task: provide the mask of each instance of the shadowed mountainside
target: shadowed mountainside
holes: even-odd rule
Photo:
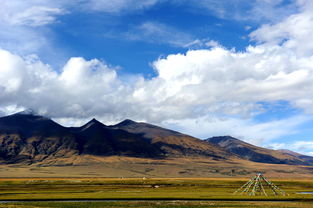
[[[93,119],[81,127],[73,127],[67,128],[60,125],[48,118],[29,112],[23,112],[0,118],[0,158],[3,163],[24,163],[28,164],[32,163],[41,162],[47,159],[68,158],[81,155],[108,156],[123,156],[147,158],[206,157],[216,159],[225,159],[232,156],[220,148],[196,138],[170,130],[149,124],[143,123],[138,123],[130,120],[126,120],[114,126],[107,126],[98,121]]]
[[[211,157],[218,159],[228,158],[232,155],[228,153],[222,149],[204,141],[181,133],[163,128],[153,125],[145,123],[140,122],[140,123],[132,121],[127,119],[120,123],[116,125],[110,126],[112,128],[126,131],[132,134],[140,135],[145,138],[149,140],[151,144],[157,147],[167,156],[195,156],[199,155]]]
[[[75,140],[75,136],[66,128],[45,117],[26,112],[22,112],[13,115],[0,118],[0,158],[6,163],[15,163],[22,162],[31,163],[44,160],[48,157],[67,157],[77,153],[77,144]]]
[[[103,124],[95,119],[93,119],[83,126],[78,128],[72,128],[71,132],[76,136],[80,154],[86,154],[102,156],[121,155],[125,156],[142,157],[154,158],[155,157],[163,157],[163,152],[159,149],[151,144],[149,141],[138,134],[133,134],[123,130],[111,128]]]
[[[28,164],[55,165],[88,164],[91,162],[102,161],[104,157],[111,156],[150,159],[174,160],[178,158],[198,158],[202,161],[206,160],[217,161],[221,163],[226,161],[230,162],[236,160],[247,160],[264,163],[275,164],[308,165],[313,165],[312,157],[307,156],[294,153],[277,151],[258,147],[244,142],[232,137],[214,137],[206,140],[202,140],[174,131],[146,123],[125,120],[118,124],[109,126],[103,124],[95,119],[93,119],[81,127],[64,127],[50,119],[36,114],[30,111],[27,111],[0,118],[0,162],[4,164]]]

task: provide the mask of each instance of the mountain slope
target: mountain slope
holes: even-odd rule
[[[257,147],[234,138],[230,137],[214,137],[205,141],[174,131],[146,123],[138,122],[127,120],[115,125],[107,126],[98,121],[93,119],[81,127],[64,127],[50,119],[28,111],[29,112],[23,112],[0,118],[0,163],[23,164],[57,165],[87,164],[100,162],[109,157],[128,157],[134,159],[141,159],[173,161],[184,158],[188,160],[192,158],[200,161],[215,161],[223,163],[228,162],[233,163],[234,161],[242,163],[247,160],[266,163],[283,164],[312,165],[312,158],[308,156],[298,155]]]
[[[0,158],[7,163],[12,163],[23,162],[30,163],[37,162],[52,156],[59,157],[71,156],[77,152],[77,146],[74,135],[64,127],[47,118],[41,116],[23,112],[0,118]]]
[[[73,127],[67,128],[60,125],[48,118],[29,112],[23,112],[0,118],[0,160],[3,163],[34,163],[46,160],[58,160],[58,158],[78,158],[82,155],[91,155],[100,157],[107,156],[122,156],[148,158],[202,157],[218,159],[226,159],[232,155],[220,148],[196,138],[173,131],[149,124],[126,120],[114,126],[107,126],[103,124],[95,119],[80,127]]]
[[[62,136],[68,133],[67,129],[48,118],[35,114],[31,112],[21,112],[9,116],[1,117],[0,120],[0,133],[17,133],[24,137],[37,136],[43,137],[58,136]]]
[[[83,126],[72,131],[76,136],[79,144],[80,154],[87,154],[103,156],[120,155],[138,157],[161,157],[163,154],[158,148],[150,144],[150,142],[142,137],[141,135],[133,134],[123,130],[111,128],[103,124],[95,119],[94,119],[89,122]]]
[[[303,159],[290,154],[285,154],[279,151],[258,147],[235,138],[228,136],[222,136],[209,138],[206,141],[220,147],[224,149],[230,153],[236,154],[240,158],[256,162],[266,163],[281,164],[293,164],[312,165],[312,163]]]
[[[135,122],[131,120],[125,120],[120,123],[116,125],[109,126],[114,129],[123,130],[133,134],[140,135],[144,138],[149,139],[150,143],[160,149],[167,156],[203,156],[212,157],[218,159],[224,159],[232,155],[228,153],[222,149],[211,144],[196,138],[174,131],[146,123],[140,122]]]
[[[305,161],[313,164],[313,157],[311,156],[303,155],[289,150],[283,149],[279,150],[277,150],[283,154],[288,155],[289,155],[293,156]]]

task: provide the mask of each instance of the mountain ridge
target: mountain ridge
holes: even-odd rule
[[[50,158],[61,156],[69,157],[89,154],[97,156],[114,156],[112,155],[133,157],[152,158],[187,157],[209,157],[217,159],[224,159],[230,155],[219,148],[193,137],[174,131],[150,124],[140,122],[140,123],[127,119],[115,125],[107,126],[94,118],[80,127],[65,127],[46,117],[40,116],[31,112],[23,112],[0,118],[0,157],[3,163],[14,163],[18,161],[23,161],[26,163],[32,163],[41,162],[46,158]]]
[[[232,137],[214,137],[206,140],[202,140],[182,133],[147,123],[134,121],[127,119],[117,124],[108,126],[93,118],[85,124],[79,127],[65,127],[46,117],[42,116],[30,111],[6,116],[0,118],[0,161],[4,164],[15,164],[19,163],[28,164],[42,163],[53,164],[62,158],[74,158],[78,161],[86,155],[98,157],[120,156],[127,157],[171,160],[177,158],[200,158],[221,161],[246,160],[257,162],[275,164],[306,165],[313,165],[313,160],[308,156],[301,155],[296,156],[255,146]],[[72,165],[70,162],[63,165]]]
[[[243,159],[249,160],[254,162],[269,163],[275,164],[308,165],[313,165],[312,161],[306,160],[300,157],[290,154],[280,152],[282,151],[264,148],[253,145],[238,139],[230,136],[215,136],[217,137],[212,137],[205,140],[206,141],[214,144],[224,149],[230,153],[234,154]]]
[[[284,149],[279,149],[278,151],[282,152],[284,154],[291,155],[297,157],[298,157],[298,158],[313,164],[313,157],[311,156],[301,154],[290,150]]]

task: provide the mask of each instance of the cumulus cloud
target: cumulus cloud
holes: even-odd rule
[[[261,109],[259,102],[275,102],[281,100],[291,103],[294,107],[303,109],[308,112],[313,112],[313,95],[306,93],[313,91],[313,57],[306,53],[297,52],[310,50],[302,45],[279,44],[273,40],[284,35],[286,30],[280,32],[275,29],[284,25],[292,31],[300,31],[305,30],[302,35],[289,37],[288,41],[307,42],[307,34],[312,28],[297,24],[290,24],[290,18],[305,18],[308,13],[304,11],[287,19],[281,23],[265,26],[253,32],[251,36],[263,41],[258,44],[247,47],[246,51],[240,52],[223,48],[217,45],[213,48],[200,50],[190,50],[184,54],[173,54],[156,60],[152,65],[157,73],[156,77],[147,80],[139,76],[131,82],[123,81],[118,77],[114,69],[97,60],[86,60],[82,58],[71,58],[59,74],[48,66],[39,61],[30,61],[2,50],[1,55],[1,64],[6,67],[1,67],[1,82],[2,96],[6,102],[17,102],[20,106],[41,108],[48,112],[55,113],[57,109],[62,109],[62,114],[76,117],[80,115],[81,117],[101,114],[111,118],[134,117],[140,120],[144,119],[155,122],[160,122],[170,119],[177,119],[195,118],[212,113],[218,115],[239,116],[248,116]],[[262,38],[263,28],[280,33],[271,39]],[[159,31],[154,24],[147,23],[143,27]],[[18,97],[30,97],[29,101],[19,100]],[[43,104],[42,100],[46,100]]]
[[[153,64],[159,75],[155,82],[162,80],[163,89],[167,89],[161,94],[169,100],[175,100],[184,99],[185,106],[201,106],[208,111],[213,111],[228,114],[246,112],[247,108],[252,110],[251,105],[261,101],[269,101],[286,100],[297,106],[310,100],[307,90],[312,90],[312,74],[311,57],[298,59],[291,50],[287,51],[284,47],[274,46],[268,47],[262,45],[254,47],[250,46],[245,53],[231,51],[221,48],[215,48],[208,50],[198,50],[190,51],[185,54],[175,54],[158,60]],[[307,111],[313,110],[307,104]],[[150,87],[147,84],[145,88]]]
[[[119,82],[115,70],[110,68],[103,63],[97,60],[93,60],[87,61],[82,58],[71,58],[64,67],[60,74],[51,69],[49,65],[44,64],[39,60],[34,57],[23,58],[4,50],[0,50],[0,61],[1,65],[0,82],[0,102],[2,107],[15,105],[35,109],[40,113],[54,117],[86,117],[98,114],[106,115],[105,111],[113,113],[119,110],[118,103],[122,103],[124,97],[123,93],[127,93],[127,89],[124,89],[123,84]]]
[[[66,122],[71,119],[84,120],[95,116],[106,122],[112,122],[128,118],[172,126],[185,132],[203,137],[210,131],[218,133],[231,126],[229,133],[238,136],[243,136],[248,141],[256,144],[292,133],[297,126],[309,120],[307,117],[293,117],[289,119],[259,123],[254,122],[250,117],[256,113],[263,110],[260,102],[275,102],[283,100],[291,104],[295,108],[303,109],[306,113],[313,113],[313,46],[310,40],[310,34],[313,34],[313,22],[311,4],[306,4],[300,13],[292,15],[279,23],[265,25],[251,33],[250,37],[257,42],[255,46],[250,46],[244,51],[229,50],[212,41],[207,43],[211,48],[199,50],[191,50],[181,54],[172,54],[158,59],[151,64],[158,75],[150,79],[146,79],[140,76],[136,76],[131,79],[118,77],[115,67],[110,67],[97,59],[87,60],[81,57],[70,58],[62,69],[57,70],[44,63],[36,56],[22,57],[6,50],[0,49],[0,112],[7,113],[24,108],[32,108],[40,113]],[[133,33],[129,36],[135,39],[155,35],[153,41],[158,41],[163,38],[165,42],[180,46],[185,45],[195,40],[188,36],[177,35],[177,31],[162,24],[147,22],[138,28],[142,34]],[[52,10],[41,7],[42,11],[22,10],[21,15],[14,24],[38,26],[53,23],[55,15],[60,15],[61,10]],[[202,125],[202,132],[196,127]],[[216,121],[209,120],[215,117]],[[156,1],[148,1],[152,4]]]
[[[288,50],[291,50],[299,57],[311,56],[313,51],[313,44],[311,40],[312,29],[313,15],[312,8],[313,10],[313,3],[310,2],[302,6],[302,12],[290,16],[285,20],[273,25],[269,24],[264,25],[255,31],[250,34],[251,38],[259,43],[263,43],[269,45],[279,45]]]

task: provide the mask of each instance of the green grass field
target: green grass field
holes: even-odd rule
[[[152,202],[36,202],[18,203],[6,204],[0,205],[0,208],[62,208],[204,208],[211,207],[237,208],[273,208],[312,208],[312,203],[304,202],[224,202],[222,201],[218,202],[214,201],[202,202],[179,202],[175,201],[167,202],[158,202],[154,201]]]
[[[45,179],[4,179],[0,180],[0,201],[12,201],[8,203],[0,203],[0,208],[5,207],[23,207],[27,208],[42,207],[102,207],[147,207],[151,208],[158,207],[241,207],[313,207],[313,194],[298,194],[298,192],[313,192],[313,180],[271,180],[277,185],[287,192],[289,196],[282,196],[278,197],[274,196],[267,197],[261,196],[254,197],[250,196],[235,195],[231,194],[247,180],[247,179],[175,179],[93,179],[84,178],[57,179]],[[60,202],[60,200],[97,200],[106,199],[112,201],[70,202]],[[46,200],[56,200],[53,202]],[[141,200],[150,200],[148,201],[139,201]]]

